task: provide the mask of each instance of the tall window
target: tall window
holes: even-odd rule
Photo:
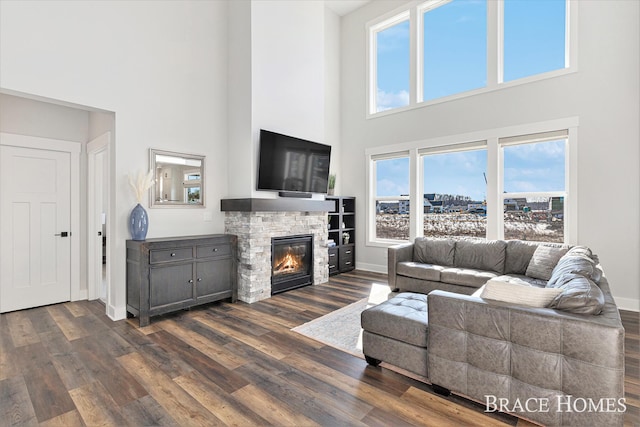
[[[486,1],[470,0],[454,0],[450,2],[440,1],[424,3],[422,11],[423,47],[423,100],[427,101],[483,87],[487,85],[487,51],[486,22],[487,16]]]
[[[367,222],[368,229],[367,240],[368,244],[384,246],[399,240],[409,241],[416,237],[473,237],[495,239],[577,243],[577,190],[575,181],[577,174],[577,117],[548,122],[482,131],[402,144],[394,151],[391,147],[367,148],[369,182]]]
[[[418,4],[412,3],[405,11],[390,18],[385,17],[368,25],[369,39],[369,115],[455,96],[462,96],[471,91],[477,92],[499,89],[503,84],[529,77],[547,78],[559,73],[545,74],[573,67],[569,58],[576,53],[571,51],[569,41],[577,34],[577,14],[570,11],[580,2],[567,0],[431,0]]]
[[[540,0],[536,1],[510,0],[504,0],[504,74],[503,81],[507,82],[517,79],[560,69],[565,67],[566,23],[566,0]]]
[[[424,237],[454,237],[458,236],[477,237],[486,237],[486,181],[487,149],[467,149],[460,151],[429,154],[424,154],[422,158],[424,183],[423,208],[423,215]]]
[[[373,229],[376,240],[409,240],[409,212],[411,208],[409,204],[409,157],[404,155],[399,157],[383,158],[372,159],[372,175],[374,179],[374,193],[375,225]]]
[[[402,14],[376,27],[372,33],[375,46],[375,111],[377,112],[409,105],[410,77],[410,24],[408,14]]]
[[[566,131],[544,135],[501,139],[503,162],[504,192],[502,196],[504,214],[503,225],[504,239],[514,239],[556,242],[565,242],[565,225],[566,177],[565,164],[567,140]]]

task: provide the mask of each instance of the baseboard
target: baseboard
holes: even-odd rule
[[[375,264],[365,263],[358,261],[356,261],[356,269],[361,270],[379,273],[386,274],[387,272],[387,268],[388,267]]]
[[[111,305],[108,305],[107,310],[107,316],[111,319],[115,321],[122,320],[126,319],[126,307],[115,307]]]
[[[614,299],[619,309],[631,311],[638,312],[640,311],[640,300],[631,298],[618,297],[614,296]]]

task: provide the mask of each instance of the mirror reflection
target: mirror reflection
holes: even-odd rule
[[[151,207],[170,206],[189,206],[204,207],[204,156],[186,154],[150,149],[151,167],[155,172],[155,183],[151,191]]]

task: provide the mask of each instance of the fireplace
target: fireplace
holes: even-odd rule
[[[301,236],[273,237],[271,241],[272,245],[271,294],[274,294],[314,283],[313,282],[313,235],[303,235]]]

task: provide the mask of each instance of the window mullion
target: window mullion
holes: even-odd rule
[[[415,238],[423,235],[423,228],[421,225],[423,221],[422,212],[423,199],[421,179],[422,175],[420,165],[418,165],[420,157],[417,149],[412,149],[410,152],[410,189],[411,199],[410,203],[412,207],[410,211],[410,239],[412,242]]]
[[[488,87],[495,86],[504,82],[504,0],[499,0],[494,2],[488,2],[488,22],[487,24],[489,41],[488,50],[488,67],[491,67],[488,77]]]
[[[420,62],[418,58],[420,57],[418,49],[420,44],[418,41],[418,30],[419,26],[417,16],[417,12],[416,8],[411,8],[409,17],[410,23],[410,66],[409,99],[409,105],[415,105],[418,101],[420,97],[419,92],[419,73],[418,68],[422,68],[419,65]]]
[[[502,188],[502,158],[497,137],[487,139],[487,195],[486,199],[487,205],[487,239],[500,239],[504,236],[501,231],[503,227],[503,218],[502,214],[503,206],[501,195],[503,191]]]

